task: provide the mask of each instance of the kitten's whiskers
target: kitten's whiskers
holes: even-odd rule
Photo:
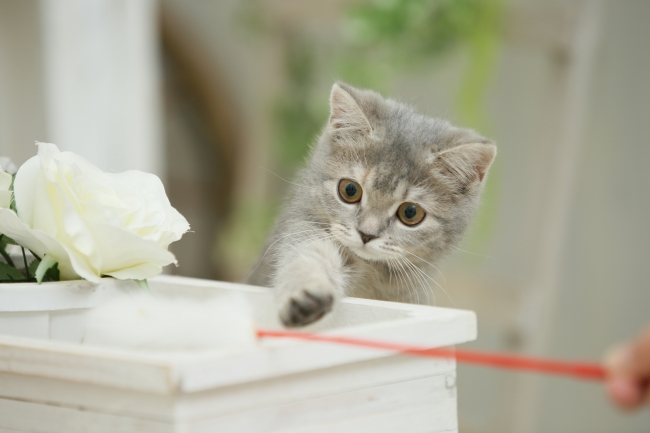
[[[428,261],[405,249],[401,249],[406,253],[411,255],[424,262],[433,267],[442,277],[445,284],[446,285],[447,285],[446,278],[445,278],[443,273],[433,264]]]
[[[427,305],[431,305],[429,295],[430,290],[433,297],[434,305],[436,301],[435,297],[435,293],[433,292],[431,287],[429,283],[422,277],[421,272],[422,272],[418,267],[405,257],[403,258],[407,261],[405,262],[415,273],[414,277],[417,277],[421,284],[423,289],[425,289],[424,293],[425,293],[427,301]]]
[[[436,284],[443,292],[447,296],[451,303],[455,305],[455,303],[444,287],[440,285],[437,281],[428,274],[421,269],[411,261],[408,258],[404,257],[407,260],[414,266],[417,271],[430,280]],[[419,259],[429,264],[433,266],[432,264],[422,259]],[[405,252],[412,254],[412,253],[402,249]],[[443,278],[444,280],[444,275]],[[445,283],[446,285],[446,280]],[[416,257],[415,255],[413,254]]]
[[[453,245],[450,246],[455,249],[468,254],[475,255],[479,256],[496,260],[500,260],[498,258],[490,256],[477,253],[470,252],[462,249]]]
[[[419,295],[417,291],[414,286],[413,280],[412,280],[410,275],[399,259],[401,259],[401,256],[397,261],[398,264],[404,273],[405,277],[408,278],[411,285],[406,287],[409,288],[409,292],[414,292],[416,296],[417,304],[420,304],[419,297]],[[411,294],[411,296],[411,301],[413,298]]]
[[[287,180],[283,178],[277,174],[270,170],[266,168],[264,168],[260,166],[259,168],[261,168],[272,174],[285,182],[295,186],[306,187],[304,188],[309,188],[309,186],[307,185],[298,184]]]

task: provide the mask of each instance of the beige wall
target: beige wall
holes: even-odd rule
[[[155,1],[102,0],[90,2],[79,0],[38,1],[34,0],[0,0],[0,154],[10,156],[19,165],[35,153],[34,141],[52,141],[63,150],[76,151],[106,171],[137,169],[164,175],[164,165],[160,129],[157,18]]]

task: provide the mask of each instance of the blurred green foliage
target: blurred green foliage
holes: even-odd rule
[[[266,201],[262,202],[258,201],[253,202],[249,200],[243,201],[236,206],[227,229],[219,231],[214,256],[218,265],[222,267],[222,272],[231,280],[242,280],[247,276],[250,268],[257,258],[272,226],[279,207],[279,199],[271,197]]]
[[[316,80],[316,72],[317,64],[313,51],[315,46],[304,39],[292,36],[286,39],[286,61],[287,89],[278,99],[273,108],[273,116],[276,133],[275,141],[277,169],[284,175],[290,176],[303,159],[310,143],[321,129],[328,114],[327,103],[319,100],[315,93],[318,86]]]
[[[482,33],[487,24],[491,26],[495,24],[494,19],[498,17],[496,2],[487,0],[376,0],[369,2],[357,4],[350,7],[349,24],[353,28],[352,41],[357,44],[372,47],[380,46],[391,50],[395,53],[418,58],[434,58],[445,54],[462,43],[474,37],[479,29]]]

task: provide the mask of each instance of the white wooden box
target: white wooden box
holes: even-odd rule
[[[156,354],[78,345],[84,330],[84,309],[95,306],[121,291],[136,289],[126,284],[107,279],[102,285],[61,283],[26,288],[23,312],[16,312],[17,286],[0,285],[0,333],[15,333],[17,328],[7,325],[13,318],[28,323],[30,314],[49,326],[28,338],[0,334],[0,432],[78,433],[97,432],[197,433],[234,432],[373,432],[457,432],[455,361],[451,360],[414,357],[380,350],[293,340],[263,340],[255,349]],[[476,321],[473,312],[349,298],[342,301],[333,315],[310,330],[432,347],[447,346],[475,339]],[[235,284],[177,277],[161,276],[149,281],[151,291],[202,297],[221,291],[239,291],[251,301],[260,328],[280,328],[271,295],[267,289]],[[51,296],[50,289],[75,309],[59,310],[66,303],[51,301],[53,311],[27,311],[38,291]],[[13,312],[2,312],[11,297]]]

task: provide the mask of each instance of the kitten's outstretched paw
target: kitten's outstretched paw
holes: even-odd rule
[[[308,325],[318,320],[331,310],[334,302],[334,298],[332,294],[313,293],[307,290],[303,291],[289,298],[280,312],[280,318],[283,324],[287,327],[299,327]]]

